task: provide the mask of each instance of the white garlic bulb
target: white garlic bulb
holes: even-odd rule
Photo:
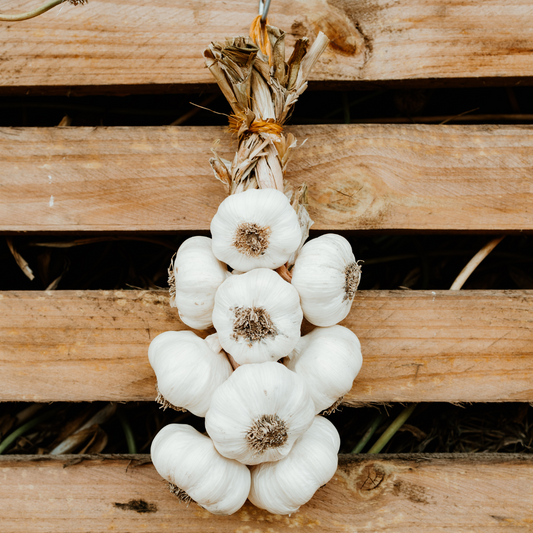
[[[219,385],[226,381],[233,371],[230,362],[222,351],[216,333],[204,340],[191,331],[169,331],[161,334],[152,340],[148,353],[150,363],[156,375],[159,394],[158,401],[166,407],[170,406],[178,410],[187,410],[197,416],[204,417],[210,405],[212,394]]]
[[[222,347],[240,364],[275,361],[287,355],[295,346],[300,336],[300,328],[303,317],[298,292],[271,269],[257,269],[240,275],[230,277],[221,285],[216,293],[212,319],[219,336]]]
[[[211,230],[213,241],[213,252],[215,256],[235,269],[245,271],[262,267],[274,269],[284,264],[299,246],[302,236],[297,214],[283,193],[275,189],[251,189],[241,193],[229,196],[220,205],[211,223]]]
[[[318,489],[329,481],[335,473],[338,465],[338,452],[340,445],[340,437],[332,423],[322,417],[316,416],[309,430],[297,440],[288,456],[277,462],[260,464],[252,468],[252,484],[249,499],[255,506],[266,510],[274,514],[284,515],[293,513],[310,500]]]
[[[314,404],[302,378],[279,363],[270,362],[240,366],[214,393],[205,421],[206,429],[216,448],[224,456],[250,465],[268,461],[277,461],[288,454],[296,439],[309,428],[315,415]]]
[[[335,325],[348,315],[361,277],[361,269],[356,261],[349,243],[345,238],[335,234],[325,234],[305,244],[298,255],[292,271],[292,285],[299,291],[304,317],[312,324],[325,327]]]
[[[316,328],[310,333],[302,337],[295,348],[284,361],[285,365],[304,379],[314,402],[317,414],[335,405],[351,388],[354,380],[361,368],[363,359],[362,358],[360,342],[355,334],[349,329],[339,325],[325,328]]]
[[[250,473],[247,467],[236,461],[221,456],[215,449],[211,440],[188,425],[171,424],[161,429],[154,439],[151,446],[151,459],[158,473],[171,484],[170,489],[179,499],[185,502],[192,500],[213,514],[228,515],[237,511],[246,501],[250,487]]]
[[[204,330],[213,326],[211,318],[214,304],[214,296],[217,289],[230,274],[225,264],[218,260],[212,252],[212,242],[210,238],[201,236],[195,236],[184,241],[177,253],[173,267],[174,285],[175,295],[171,296],[170,306],[178,308],[179,316],[184,323],[194,329]]]

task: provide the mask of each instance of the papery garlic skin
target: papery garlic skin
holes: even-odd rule
[[[241,193],[229,196],[220,205],[211,223],[211,231],[213,242],[213,252],[216,257],[233,268],[244,272],[261,267],[274,269],[284,264],[299,246],[302,236],[297,214],[283,193],[275,189],[251,189]]]
[[[270,269],[256,269],[243,274],[229,277],[219,288],[215,296],[215,304],[212,318],[222,346],[239,364],[258,363],[277,360],[285,356],[294,348],[300,337],[300,330],[303,314],[300,305],[300,299],[297,290]]]
[[[356,261],[349,243],[345,238],[335,234],[325,234],[306,243],[298,254],[292,272],[292,284],[297,290],[300,295],[304,317],[314,325],[325,327],[335,325],[346,317],[350,310],[360,278],[360,267]]]
[[[151,457],[155,468],[162,477],[183,491],[193,500],[202,507],[214,514],[229,515],[237,511],[246,501],[250,487],[250,473],[247,467],[236,461],[221,456],[214,447],[211,439],[203,435],[189,425],[171,424],[162,428],[153,441],[151,447]]]
[[[315,404],[315,410],[317,414],[329,408],[351,390],[353,382],[360,370],[363,362],[360,343],[356,335],[349,329],[339,325],[325,328],[317,327],[310,333],[302,337],[295,348],[284,361],[285,365],[304,379]]]
[[[204,417],[209,407],[213,393],[217,387],[227,380],[233,371],[230,362],[222,351],[216,352],[216,343],[204,340],[191,331],[169,331],[161,334],[152,340],[148,353],[150,363],[157,377],[157,385],[160,393],[173,407],[185,409],[197,416]]]
[[[179,316],[184,323],[194,329],[204,330],[212,327],[212,315],[215,292],[222,283],[230,274],[225,264],[218,260],[212,252],[212,242],[210,238],[201,236],[196,236],[185,240],[178,250],[174,263],[173,270],[175,285],[175,296],[171,297],[170,306],[178,308]]]
[[[248,465],[252,465],[267,461],[277,461],[288,454],[297,438],[301,436],[310,426],[315,416],[314,404],[302,378],[281,364],[272,362],[259,364],[244,365],[237,368],[230,377],[214,393],[205,421],[206,429],[216,448],[222,455]]]
[[[338,453],[340,445],[340,437],[332,423],[322,417],[316,416],[309,430],[297,440],[288,456],[277,462],[260,464],[252,468],[252,484],[249,499],[255,506],[266,510],[274,514],[285,515],[297,512],[299,508],[310,500],[318,489],[329,481],[335,473],[338,465]]]

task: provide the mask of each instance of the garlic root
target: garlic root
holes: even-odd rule
[[[332,414],[338,410],[342,403],[344,396],[342,396],[337,400],[327,409],[324,410],[319,414],[325,416]]]
[[[187,410],[183,408],[175,406],[166,400],[159,390],[158,386],[156,384],[155,390],[156,388],[157,395],[155,400],[159,405],[160,403],[160,409],[165,410],[168,408],[172,409],[179,412],[187,412]]]
[[[189,505],[191,501],[195,503],[189,495],[183,490],[176,485],[170,482],[168,482],[168,486],[170,493],[177,497],[180,502]]]

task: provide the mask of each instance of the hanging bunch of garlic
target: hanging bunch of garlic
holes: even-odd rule
[[[232,163],[215,155],[210,162],[216,177],[225,185],[229,195],[220,205],[211,223],[211,237],[192,237],[182,244],[169,271],[171,302],[186,325],[203,331],[213,326],[217,332],[204,340],[191,331],[166,332],[152,340],[148,357],[157,377],[158,401],[165,407],[188,411],[205,418],[206,437],[187,425],[167,425],[154,439],[151,450],[153,463],[174,494],[184,501],[193,500],[212,513],[232,514],[249,498],[252,503],[273,513],[288,514],[296,511],[335,474],[340,438],[334,426],[318,414],[336,407],[350,388],[363,363],[357,335],[338,324],[349,312],[359,282],[360,269],[345,238],[328,233],[305,244],[312,222],[307,211],[307,186],[292,191],[282,178],[296,140],[292,134],[285,134],[283,126],[297,100],[307,86],[308,74],[329,42],[321,32],[311,47],[306,39],[298,40],[290,59],[285,63],[284,32],[255,20],[251,33],[256,44],[244,38],[231,39],[224,44],[212,43],[205,53],[206,63],[231,106],[230,129],[238,135],[239,147]],[[318,327],[305,336],[300,336],[303,317]]]

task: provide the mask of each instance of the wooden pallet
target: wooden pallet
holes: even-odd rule
[[[194,504],[183,508],[171,497],[146,456],[0,456],[0,529],[1,533],[65,531],[199,531],[281,532],[302,528],[318,531],[421,531],[488,532],[508,528],[527,532],[532,524],[533,468],[531,455],[430,455],[341,456],[336,477],[293,517],[276,517],[247,505],[233,517],[214,517]],[[533,231],[533,126],[322,125],[290,128],[299,139],[308,139],[304,149],[294,151],[287,178],[295,184],[305,181],[310,185],[310,208],[316,231],[341,231],[509,233]],[[154,128],[0,128],[0,231],[5,235],[69,234],[72,238],[151,232],[205,232],[223,194],[207,163],[212,142],[220,137],[222,155],[232,153],[234,143],[222,128],[162,127]],[[345,403],[448,401],[452,402],[533,401],[533,291],[360,291],[345,323],[361,338],[365,363]],[[323,30],[334,40],[314,72],[313,83],[324,87],[428,86],[531,83],[533,79],[533,13],[530,0],[422,0],[378,1],[274,0],[270,22],[288,30],[289,44],[297,37]],[[247,32],[257,2],[93,0],[86,7],[57,10],[27,22],[0,26],[0,94],[117,94],[215,90],[200,55],[209,41]],[[0,292],[0,401],[153,401],[155,380],[147,361],[147,344],[159,332],[184,328],[164,293],[154,291]]]

